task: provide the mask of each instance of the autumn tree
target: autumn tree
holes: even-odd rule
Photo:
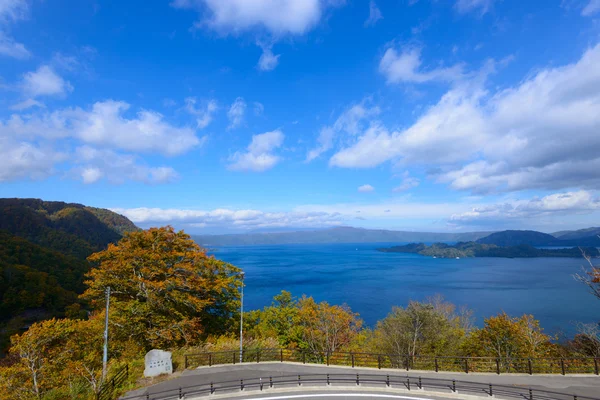
[[[64,352],[64,345],[75,329],[76,321],[64,319],[53,319],[33,324],[23,335],[16,335],[11,338],[11,343],[10,353],[16,361],[10,370],[4,370],[3,374],[6,379],[10,376],[21,376],[21,389],[34,398],[41,398],[43,394],[54,388],[64,385],[65,377],[63,373],[64,364],[68,357],[68,353]]]
[[[551,337],[545,334],[538,321],[532,315],[524,315],[519,318],[513,318],[504,313],[485,319],[484,327],[473,331],[466,342],[464,348],[468,355],[475,356],[489,356],[508,359],[515,358],[543,357],[549,355],[554,348]]]
[[[114,328],[117,339],[122,341],[133,340],[147,349],[189,344],[204,335],[226,332],[231,325],[239,304],[240,269],[232,265],[209,256],[183,231],[175,232],[171,226],[127,233],[116,245],[110,244],[106,250],[94,254],[87,259],[95,266],[87,275],[88,288],[82,296],[97,308],[103,308],[106,288],[111,287],[111,323]]]
[[[587,263],[590,268],[584,268],[584,274],[575,274],[575,279],[576,279],[585,284],[593,295],[600,299],[600,267],[594,264],[592,257],[583,250],[582,249],[582,254]]]
[[[577,325],[577,333],[573,339],[567,343],[567,348],[573,353],[579,356],[587,357],[600,358],[600,323],[593,323],[585,324],[581,323]]]
[[[297,322],[301,329],[302,340],[301,347],[320,353],[339,351],[350,345],[359,333],[362,326],[362,321],[357,314],[352,312],[348,306],[329,305],[327,302],[316,303],[312,297],[302,297],[298,302],[298,309]]]

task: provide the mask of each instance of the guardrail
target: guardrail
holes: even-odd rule
[[[276,388],[309,387],[314,390],[324,386],[336,386],[343,390],[349,390],[349,386],[365,386],[371,389],[386,388],[413,390],[424,390],[448,393],[463,393],[489,397],[518,398],[522,400],[600,400],[599,397],[588,397],[570,393],[549,391],[516,386],[489,384],[446,379],[403,376],[356,374],[322,374],[318,375],[300,375],[246,379],[227,381],[183,387],[135,396],[121,397],[120,400],[156,400],[181,399],[227,393],[243,392],[249,390],[261,391]]]
[[[489,357],[419,356],[390,355],[365,353],[324,352],[314,352],[297,349],[260,349],[251,351],[245,350],[243,354],[243,362],[253,362],[280,361],[343,366],[398,369],[413,370],[429,370],[437,372],[486,372],[499,374],[504,373],[526,373],[531,375],[543,373],[562,374],[586,373],[599,375],[600,358],[514,358],[510,359]],[[235,364],[239,362],[239,351],[227,351],[190,354],[185,355],[185,368],[226,364]]]
[[[128,364],[124,366],[126,367],[121,368],[116,374],[101,387],[96,396],[96,400],[111,400],[115,397],[113,395],[116,388],[120,387],[124,381],[128,378],[129,372]]]

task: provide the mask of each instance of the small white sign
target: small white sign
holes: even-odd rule
[[[155,349],[148,352],[145,356],[145,364],[144,377],[152,377],[157,376],[163,374],[172,374],[172,356],[171,352]]]

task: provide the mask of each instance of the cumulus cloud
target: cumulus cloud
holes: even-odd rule
[[[267,212],[256,210],[234,210],[222,208],[208,211],[202,210],[149,208],[136,208],[126,209],[119,208],[111,210],[127,217],[135,223],[144,226],[155,224],[181,224],[199,227],[220,227],[244,229],[290,227],[323,227],[339,225],[343,222],[342,216],[338,213],[290,211],[284,212]]]
[[[336,120],[332,126],[323,126],[320,131],[317,141],[318,145],[307,153],[306,161],[309,162],[320,156],[323,153],[333,148],[335,136],[341,132],[344,132],[353,135],[357,135],[365,125],[365,121],[379,115],[380,111],[379,107],[375,106],[369,107],[369,99],[365,99],[361,103],[353,105],[344,111]]]
[[[373,192],[375,189],[372,185],[366,184],[364,185],[359,186],[357,190],[362,193]]]
[[[587,4],[583,9],[581,14],[584,16],[591,16],[599,12],[600,10],[600,0],[590,0]]]
[[[247,106],[243,98],[239,96],[230,107],[227,113],[228,118],[230,122],[227,129],[233,129],[239,127],[243,122],[244,117]]]
[[[202,14],[201,20],[195,24],[197,28],[206,27],[223,34],[239,34],[243,32],[254,30],[263,30],[275,36],[294,35],[302,35],[315,26],[319,21],[326,7],[339,4],[339,1],[315,0],[232,0],[228,1],[214,0],[174,0],[171,5],[177,8],[191,8],[199,10]]]
[[[43,179],[53,174],[55,165],[66,159],[66,154],[55,149],[48,145],[42,145],[30,142],[18,140],[10,136],[4,136],[0,131],[0,182],[12,181],[19,179]]]
[[[450,222],[454,224],[469,225],[502,224],[511,223],[515,223],[515,220],[525,220],[542,217],[571,215],[579,213],[589,213],[600,209],[600,198],[587,191],[582,190],[574,192],[556,193],[539,198],[537,197],[532,199],[507,202],[478,207],[466,212],[454,214],[450,217]]]
[[[456,86],[443,95],[439,102],[425,111],[413,125],[403,130],[388,130],[384,125],[372,125],[355,137],[354,142],[339,150],[330,160],[330,165],[342,167],[373,167],[390,160],[400,162],[426,165],[437,171],[433,175],[438,182],[449,184],[452,188],[477,192],[507,191],[529,189],[557,190],[578,187],[586,189],[600,189],[600,134],[600,71],[596,66],[600,63],[600,44],[587,50],[577,62],[568,65],[540,70],[513,87],[492,92],[487,91],[481,86]]]
[[[185,99],[185,108],[188,113],[197,117],[196,121],[198,129],[203,129],[207,127],[212,121],[214,114],[218,108],[216,100],[210,100],[205,104],[201,107],[196,108],[197,99],[193,97],[189,97]]]
[[[59,95],[63,95],[73,90],[72,85],[61,77],[49,66],[45,65],[39,67],[36,71],[30,72],[23,75],[22,85],[22,89],[25,94],[32,97]]]
[[[482,15],[488,12],[492,7],[495,0],[456,0],[455,7],[459,13],[477,12]]]
[[[119,153],[108,149],[99,149],[88,146],[80,146],[76,150],[72,160],[78,165],[71,170],[71,174],[79,176],[83,183],[88,184],[94,183],[103,178],[114,184],[121,184],[127,181],[136,181],[151,184],[159,184],[172,182],[178,179],[178,175],[173,168],[163,166],[159,167],[150,167],[138,161],[135,155]]]
[[[29,115],[13,115],[1,125],[0,129],[16,136],[27,137],[65,138],[70,137],[92,145],[99,145],[121,150],[151,153],[158,153],[170,156],[181,154],[201,145],[205,142],[206,137],[198,138],[193,129],[184,127],[176,127],[165,121],[162,115],[156,112],[147,110],[140,110],[132,119],[123,115],[131,106],[127,103],[119,101],[108,100],[95,103],[89,111],[81,108],[67,108],[56,111]]]
[[[422,71],[420,69],[422,64],[421,55],[421,49],[417,47],[404,47],[400,52],[393,47],[389,47],[386,51],[380,61],[379,67],[379,71],[385,76],[388,83],[423,83],[433,81],[441,81],[450,82],[455,81],[463,77],[463,68],[460,64],[450,67],[444,67],[434,68]]]
[[[231,164],[227,167],[232,170],[261,172],[269,169],[275,166],[282,158],[272,152],[283,144],[284,136],[281,130],[275,130],[264,134],[253,135],[252,140],[250,144],[245,152],[236,152],[230,158]]]
[[[367,20],[366,20],[364,24],[366,27],[375,25],[379,20],[383,18],[381,11],[380,11],[375,2],[375,1],[371,0],[369,4],[369,16]]]
[[[257,65],[260,70],[265,71],[270,71],[276,68],[279,62],[280,55],[275,55],[270,47],[263,47],[263,51]]]
[[[304,35],[319,23],[326,9],[344,4],[344,0],[230,0],[226,1],[218,0],[172,0],[171,7],[197,10],[201,16],[199,21],[194,24],[195,29],[207,28],[223,35],[240,35],[244,33],[249,33],[258,36],[269,36],[272,43],[288,36],[297,36]],[[273,54],[270,47],[264,48],[258,64],[258,68],[265,71],[273,70],[277,66],[280,56]]]

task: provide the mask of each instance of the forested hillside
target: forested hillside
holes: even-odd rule
[[[44,201],[37,199],[0,199],[0,352],[6,347],[9,335],[27,327],[31,322],[62,315],[66,312],[77,313],[79,309],[78,296],[84,289],[84,274],[91,268],[86,258],[93,253],[105,249],[109,243],[116,243],[122,236],[123,232],[138,230],[136,226],[126,218],[109,210],[88,207],[78,204]]]

